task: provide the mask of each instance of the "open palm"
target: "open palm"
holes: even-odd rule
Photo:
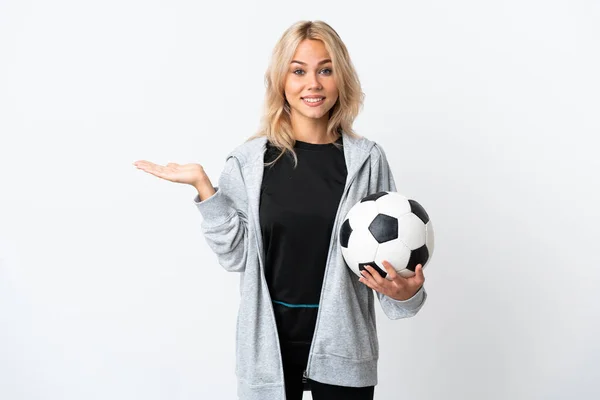
[[[206,174],[202,166],[198,164],[188,164],[182,165],[175,163],[169,163],[165,166],[160,165],[144,160],[140,160],[133,163],[137,168],[149,173],[160,178],[174,182],[193,185],[196,186],[206,178]]]

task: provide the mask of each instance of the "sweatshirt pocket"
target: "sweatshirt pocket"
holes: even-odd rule
[[[321,306],[317,329],[315,333],[315,353],[334,355],[340,357],[359,361],[372,360],[378,358],[378,341],[376,335],[374,316],[370,312],[371,307],[368,300],[369,293],[361,287],[356,291],[351,287],[344,288],[335,295],[330,297],[330,301],[324,301]]]

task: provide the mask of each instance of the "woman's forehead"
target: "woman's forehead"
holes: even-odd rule
[[[330,56],[322,41],[318,40],[307,40],[302,41],[298,46],[294,55],[293,60],[298,61],[302,63],[318,63],[330,59]]]

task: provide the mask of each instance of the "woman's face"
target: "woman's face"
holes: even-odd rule
[[[338,89],[333,74],[331,58],[321,40],[302,40],[299,45],[290,64],[285,83],[285,97],[290,105],[291,113],[293,118],[321,119],[328,120],[330,110],[336,102],[338,97]]]

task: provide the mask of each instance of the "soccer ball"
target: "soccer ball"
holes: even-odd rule
[[[383,277],[389,278],[382,261],[386,260],[392,265],[398,274],[404,277],[413,277],[416,265],[420,264],[424,267],[432,257],[434,246],[434,234],[432,225],[428,215],[425,210],[417,201],[410,199],[396,192],[388,192],[384,191],[368,195],[350,209],[340,230],[340,242],[342,255],[347,265],[356,275],[361,276],[360,271],[364,270],[366,265],[370,265]]]

